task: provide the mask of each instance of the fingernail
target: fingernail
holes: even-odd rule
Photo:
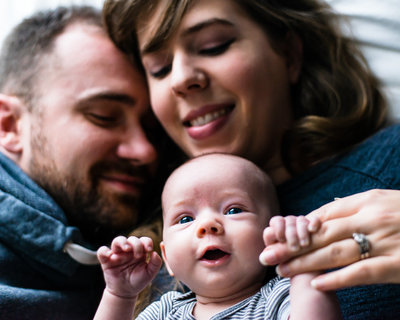
[[[302,247],[305,247],[309,245],[309,240],[307,239],[304,239],[300,240],[300,243]]]
[[[290,250],[294,252],[297,252],[300,248],[298,244],[291,244],[290,246]]]
[[[276,264],[276,257],[275,253],[271,250],[268,250],[264,251],[260,254],[259,259],[260,263],[267,266],[268,265],[272,265]]]
[[[276,267],[276,272],[279,276],[284,277],[288,276],[289,274],[289,267],[285,264],[281,264]]]
[[[314,289],[318,289],[322,287],[323,285],[323,281],[319,279],[314,279],[312,280],[311,281],[311,285]]]
[[[317,226],[311,223],[308,225],[308,231],[313,233],[317,231]]]

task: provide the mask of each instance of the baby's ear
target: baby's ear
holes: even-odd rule
[[[22,153],[23,149],[21,128],[22,115],[25,107],[21,101],[17,97],[0,94],[0,145],[5,152],[12,158],[17,157]]]
[[[160,246],[162,257],[164,261],[166,267],[170,275],[170,276],[174,277],[174,274],[169,265],[166,257],[165,248],[163,241],[160,244]]]

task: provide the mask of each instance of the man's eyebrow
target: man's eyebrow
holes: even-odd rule
[[[86,96],[81,97],[80,101],[82,101],[78,104],[83,104],[88,102],[102,100],[107,100],[111,102],[117,102],[122,103],[129,106],[134,106],[136,103],[136,99],[128,95],[112,92],[102,92],[100,93],[90,94]]]
[[[192,35],[204,29],[213,25],[220,25],[233,26],[233,23],[227,20],[220,18],[210,18],[212,19],[205,20],[198,23],[184,30],[181,37],[187,37]],[[159,37],[154,37],[147,43],[144,46],[140,51],[142,55],[150,54],[159,50],[163,47],[165,40],[162,44],[160,40],[159,42]]]

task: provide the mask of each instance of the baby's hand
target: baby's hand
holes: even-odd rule
[[[162,261],[159,255],[153,251],[153,243],[151,239],[147,237],[140,238],[119,236],[112,241],[111,249],[104,246],[98,249],[97,255],[102,267],[106,285],[106,289],[112,294],[119,297],[128,298],[136,297],[146,286],[151,281],[152,281],[161,267]]]
[[[302,247],[307,247],[310,243],[310,234],[315,232],[321,227],[321,220],[316,216],[309,217],[301,216],[288,216],[284,217],[280,216],[275,216],[271,218],[269,226],[264,230],[263,237],[266,248],[263,252],[268,249],[269,245],[279,242],[284,243],[286,242],[291,251],[298,251]],[[263,253],[260,254],[260,261],[263,265],[265,263],[262,257]]]

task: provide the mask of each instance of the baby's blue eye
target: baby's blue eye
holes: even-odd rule
[[[229,209],[226,213],[227,215],[236,214],[243,212],[243,210],[239,208],[233,208]]]
[[[186,217],[182,217],[179,221],[179,224],[183,224],[188,223],[194,220],[193,219],[193,218],[189,216],[184,216]]]

